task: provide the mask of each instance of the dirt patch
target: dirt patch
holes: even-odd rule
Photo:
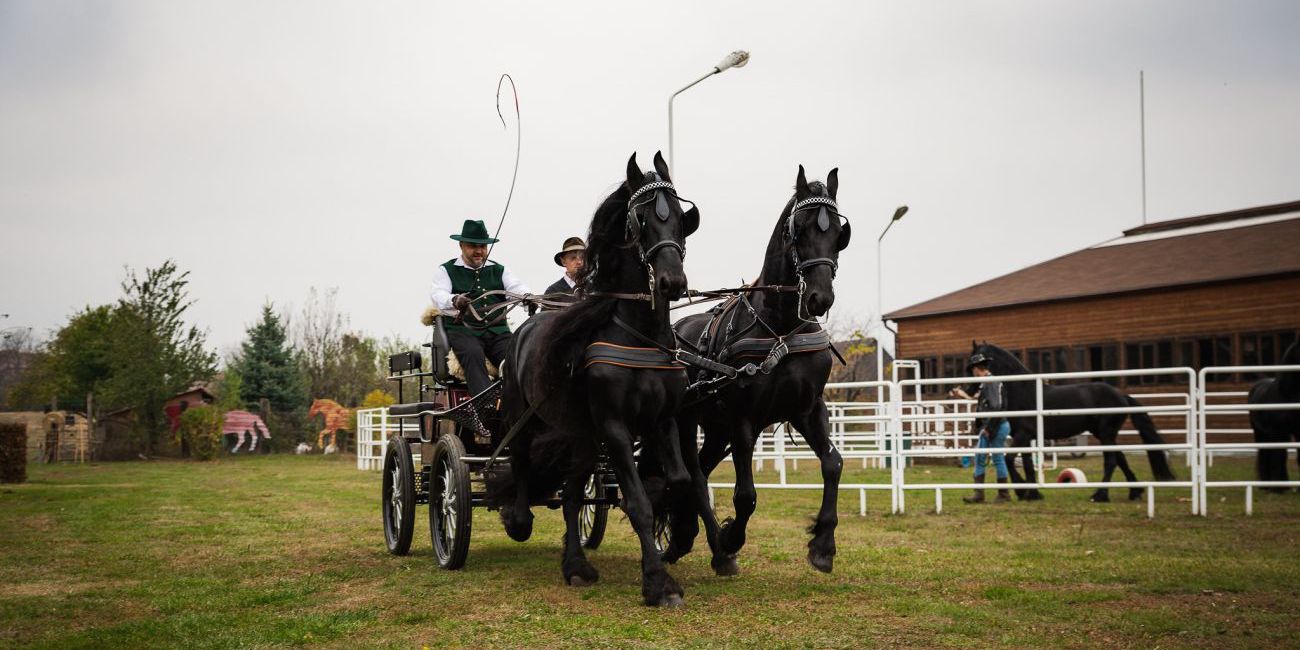
[[[71,596],[98,589],[118,589],[134,584],[134,581],[103,581],[79,582],[67,580],[38,580],[32,581],[0,584],[0,598],[50,597],[57,596]]]

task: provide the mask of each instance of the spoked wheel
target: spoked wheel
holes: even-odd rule
[[[382,473],[381,506],[383,517],[385,539],[388,551],[395,555],[405,555],[409,552],[414,528],[415,492],[415,475],[413,462],[408,443],[399,436],[394,436],[388,441]]]
[[[653,521],[654,525],[654,538],[657,551],[662,554],[670,547],[672,537],[671,533],[672,519],[672,515],[668,511],[655,516]]]
[[[596,550],[602,542],[605,532],[608,518],[609,504],[585,504],[579,514],[579,539],[582,546],[587,549]],[[588,480],[584,488],[584,498],[591,500],[605,497],[603,484],[601,485],[597,475],[593,474]]]
[[[471,531],[472,511],[469,470],[463,460],[465,452],[462,442],[455,435],[442,435],[435,446],[432,460],[429,493],[429,511],[430,531],[435,556],[440,567],[451,570],[462,568],[467,556]]]

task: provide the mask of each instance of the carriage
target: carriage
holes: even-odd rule
[[[505,436],[500,415],[500,379],[478,395],[471,395],[465,382],[453,372],[443,316],[433,318],[431,341],[423,346],[429,349],[429,370],[425,372],[421,353],[413,350],[389,357],[389,380],[397,383],[399,403],[389,407],[389,417],[397,422],[397,431],[390,436],[384,455],[381,492],[384,535],[388,551],[396,556],[409,553],[415,525],[416,504],[428,504],[430,535],[436,561],[444,569],[460,569],[467,559],[474,507],[496,509],[489,504],[486,484],[492,473],[508,469],[508,450],[502,443]],[[596,549],[603,539],[610,506],[618,504],[619,492],[614,475],[603,458],[585,485],[579,538],[585,548]],[[418,401],[405,402],[407,381],[415,382]],[[563,494],[557,493],[544,503],[552,509],[560,507]]]

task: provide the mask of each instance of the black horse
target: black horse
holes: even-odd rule
[[[745,543],[745,527],[756,506],[752,456],[757,436],[770,425],[787,420],[799,431],[819,458],[824,485],[821,509],[811,526],[808,559],[817,570],[831,572],[835,553],[836,508],[842,460],[829,438],[829,421],[823,393],[833,359],[829,338],[814,319],[828,312],[835,299],[833,283],[840,253],[850,243],[850,224],[840,216],[835,202],[838,186],[837,169],[828,174],[826,183],[807,181],[800,165],[793,197],[787,202],[772,231],[756,286],[769,288],[732,299],[708,313],[689,316],[676,323],[678,339],[716,360],[737,367],[752,363],[763,368],[756,374],[728,381],[719,378],[716,391],[678,416],[677,428],[683,437],[682,447],[693,493],[684,496],[678,487],[671,487],[671,539],[663,557],[671,563],[689,551],[698,532],[697,514],[702,517],[713,556],[710,563],[719,576],[738,573],[735,556]],[[709,502],[706,477],[726,455],[729,445],[737,477],[733,501],[737,516],[719,526]],[[696,458],[694,442],[697,425],[705,431],[704,445]],[[692,370],[693,381],[708,381]]]
[[[1296,410],[1274,411],[1250,411],[1250,420],[1256,442],[1269,443],[1300,442],[1300,408]],[[1300,403],[1300,371],[1277,372],[1276,377],[1261,379],[1252,386],[1248,396],[1248,404]],[[1288,454],[1287,449],[1262,449],[1257,452],[1257,475],[1261,481],[1289,481],[1286,465]],[[1289,346],[1283,356],[1281,365],[1300,365],[1300,341]],[[1280,493],[1285,488],[1269,488]]]
[[[1130,413],[1048,416],[1044,418],[1044,440],[1063,440],[1089,431],[1104,445],[1115,445],[1123,422],[1130,417],[1144,444],[1165,444],[1149,415],[1139,412]],[[1109,384],[1101,382],[1062,385],[1043,385],[1043,409],[1119,408],[1142,406],[1138,401]],[[991,359],[989,368],[993,375],[1018,375],[1031,373],[1015,355],[995,345],[972,341],[972,354],[979,353]],[[1031,381],[1008,381],[1003,383],[1006,389],[1008,410],[1036,410],[1035,384]],[[1011,417],[1011,447],[1025,447],[1037,438],[1037,423],[1034,417]],[[1104,482],[1109,482],[1117,465],[1129,482],[1138,481],[1122,452],[1104,452]],[[1147,451],[1152,471],[1158,481],[1175,480],[1163,450]],[[1008,467],[1013,483],[1025,483],[1036,474],[1031,453],[1022,453],[1027,475],[1022,478],[1016,469],[1013,458]],[[1023,499],[1042,499],[1037,489],[1017,489],[1017,495]],[[1108,488],[1098,488],[1090,499],[1096,502],[1109,501]],[[1129,495],[1130,500],[1141,498],[1142,488],[1131,488]]]
[[[668,309],[669,301],[680,297],[688,284],[683,268],[685,238],[699,226],[698,209],[683,212],[662,156],[655,154],[655,172],[642,173],[633,155],[627,163],[627,180],[602,202],[591,221],[585,267],[578,286],[585,297],[566,309],[542,313],[528,320],[516,333],[505,364],[502,401],[505,426],[516,432],[510,443],[510,472],[493,472],[489,488],[508,534],[520,542],[532,535],[531,507],[563,488],[566,527],[562,568],[565,583],[576,586],[591,584],[599,578],[579,542],[579,518],[585,482],[592,472],[600,449],[605,450],[624,498],[624,509],[640,541],[642,553],[642,593],[646,605],[681,605],[683,590],[666,571],[653,538],[653,514],[633,456],[637,439],[663,464],[662,473],[670,483],[690,481],[681,459],[674,416],[688,385],[684,368],[658,347],[674,347]]]

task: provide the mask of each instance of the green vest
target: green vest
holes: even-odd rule
[[[451,278],[453,294],[467,294],[472,300],[487,291],[504,290],[503,280],[504,266],[487,261],[482,268],[475,270],[456,264],[457,257],[441,265]],[[468,327],[459,323],[447,322],[445,326],[448,331],[459,331],[482,337],[486,331],[497,335],[510,332],[508,324],[505,320],[487,329],[482,328],[483,321],[474,319],[468,311],[463,311],[462,316],[463,321],[478,327]],[[504,296],[496,295],[488,298],[474,301],[474,308],[480,312],[490,306],[504,301]]]

